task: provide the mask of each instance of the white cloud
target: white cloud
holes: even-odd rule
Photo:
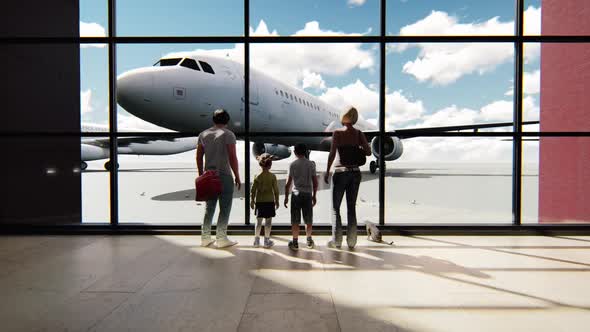
[[[306,69],[303,72],[302,88],[305,89],[307,88],[326,89],[326,86],[324,80],[323,80],[321,75],[310,71]]]
[[[429,115],[423,116],[420,123],[415,127],[432,127],[458,125],[465,125],[498,122],[511,122],[513,119],[513,110],[514,106],[512,101],[499,100],[488,104],[482,107],[478,110],[467,108],[460,108],[455,105],[450,106],[437,111]],[[535,121],[539,120],[539,107],[536,102],[535,98],[531,96],[527,96],[523,101],[524,121]],[[500,127],[502,128],[489,129],[495,131],[511,131],[510,127]]]
[[[90,89],[83,91],[80,92],[81,109],[81,113],[83,116],[94,111],[94,108],[92,104],[92,92]]]
[[[104,27],[97,23],[88,23],[80,21],[80,30],[79,32],[81,37],[106,37],[106,31]],[[81,48],[102,48],[106,47],[106,44],[81,44]]]
[[[310,79],[306,73],[313,73],[317,75],[343,75],[354,69],[365,69],[370,70],[374,68],[376,63],[376,50],[370,49],[363,49],[362,44],[354,43],[305,44],[288,43],[290,44],[251,44],[250,49],[250,62],[252,66],[275,78],[279,79],[289,84],[303,88],[305,78]],[[213,50],[197,50],[190,52],[176,52],[165,56],[181,56],[201,54],[227,57],[235,61],[243,62],[243,45],[238,44],[231,49]],[[347,33],[321,29],[318,22],[313,21],[305,24],[304,28],[298,31],[293,35],[300,36],[330,36],[361,35],[361,33]],[[271,35],[279,35],[274,29],[271,33],[265,22],[261,20],[257,28],[251,30],[252,35],[264,36]]]
[[[350,105],[354,105],[358,109],[362,116],[372,123],[376,125],[379,111],[379,92],[372,89],[359,80],[341,88],[330,88],[322,95],[318,98],[340,109],[343,109]],[[390,93],[386,94],[386,129],[389,130],[399,128],[401,123],[405,123],[419,119],[425,111],[422,101],[413,101],[406,97],[401,90],[397,90]]]
[[[540,93],[540,70],[536,70],[531,72],[524,72],[523,83],[523,93],[526,95],[534,95]],[[513,87],[510,87],[509,91],[507,91],[505,95],[510,96],[514,95],[514,91]]]
[[[514,54],[513,44],[507,43],[418,43],[416,44],[399,44],[388,47],[388,51],[402,52],[411,47],[418,47],[420,51],[417,58],[404,64],[403,72],[412,75],[420,82],[430,82],[436,85],[447,85],[456,81],[465,75],[476,73],[481,75],[493,70],[499,65],[513,60]],[[428,16],[414,23],[400,29],[400,35],[510,35],[514,33],[514,22],[501,22],[498,17],[494,17],[484,22],[478,23],[460,23],[458,18],[441,11],[432,11]],[[525,12],[529,31],[537,30],[536,24],[540,25],[540,20],[536,19],[539,14],[540,10],[530,6]],[[530,44],[525,54],[525,60],[529,62],[539,57],[540,45]]]
[[[352,7],[361,6],[367,1],[365,0],[348,0],[348,5]]]

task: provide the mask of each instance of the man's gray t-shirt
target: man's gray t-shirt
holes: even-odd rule
[[[233,132],[225,128],[218,128],[214,126],[200,133],[197,143],[203,145],[205,157],[205,170],[210,170],[215,169],[221,174],[231,175],[231,170],[227,150],[227,144],[236,144],[236,138]]]
[[[313,193],[313,186],[312,181],[313,177],[316,177],[316,168],[315,163],[305,158],[299,158],[291,163],[289,169],[289,175],[292,177],[294,185],[293,192],[296,193],[300,192]]]

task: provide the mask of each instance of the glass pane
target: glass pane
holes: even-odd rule
[[[195,157],[196,137],[188,137],[172,140],[159,137],[142,136],[143,143],[130,143],[139,138],[121,137],[119,143],[119,215],[121,223],[176,224],[201,224],[205,211],[205,202],[195,202],[195,186],[194,181],[197,175]],[[230,224],[244,224],[244,201],[243,196],[244,190],[243,185],[240,191],[235,190],[230,217]],[[242,157],[244,153],[243,142],[238,140],[237,151],[242,181],[244,177],[244,167]],[[154,149],[161,152],[171,152],[180,146],[179,150],[190,147],[189,151],[174,154],[150,155]],[[217,213],[213,220],[217,221]]]
[[[386,222],[390,224],[411,223],[426,223],[430,224],[445,223],[473,224],[478,223],[494,223],[511,224],[512,218],[512,141],[501,138],[457,137],[418,137],[403,141],[403,154],[399,160],[387,163],[385,204]]]
[[[587,193],[590,189],[590,156],[587,152],[590,145],[590,137],[542,137],[537,141],[527,141],[523,143],[523,161],[525,166],[523,174],[523,223],[590,223],[590,206]]]
[[[590,81],[590,68],[587,61],[590,56],[590,43],[576,43],[572,44],[556,43],[543,43],[540,47],[540,105],[540,131],[569,131],[586,132],[590,130],[590,113],[588,109],[590,102],[590,95],[587,91]]]
[[[590,4],[585,0],[525,0],[526,11],[525,14],[525,34],[534,35],[576,35],[581,36],[590,34],[590,24],[587,19],[590,8]]]
[[[198,133],[212,125],[211,114],[216,108],[224,108],[230,113],[232,120],[229,125],[232,130],[238,131],[243,122],[242,98],[243,94],[243,45],[209,44],[118,44],[117,61],[118,78],[117,83],[118,117],[119,131],[185,131]],[[181,59],[193,59],[197,67],[187,67]]]
[[[166,2],[153,0],[126,0],[117,2],[117,36],[240,36],[244,35],[243,1],[239,0],[198,1],[172,0]]]
[[[0,223],[9,224],[79,224],[81,219],[80,139],[76,137],[20,137],[16,138],[2,137],[0,141],[0,148],[5,156],[10,156],[9,160],[4,159],[0,166],[0,171],[3,175],[0,190],[2,201],[0,208]]]
[[[523,121],[540,121],[541,86],[541,43],[525,43],[524,47],[523,86]],[[523,131],[539,131],[539,124],[532,124],[530,125],[523,126]]]
[[[316,0],[280,1],[250,0],[250,23],[251,35],[261,36],[268,35],[276,35],[287,36],[291,35],[306,36],[368,35],[379,35],[379,0]]]
[[[387,1],[387,34],[394,35],[514,35],[514,22],[515,0],[482,1],[476,0],[444,1],[431,0],[424,1]]]
[[[108,45],[104,44],[80,44],[80,118],[82,130],[86,132],[97,131],[108,131],[109,107],[109,84],[108,61]]]
[[[378,46],[370,44],[337,43],[333,44],[256,44],[251,46],[250,124],[251,131],[320,132],[333,130],[341,125],[339,119],[341,112],[351,106],[356,107],[362,119],[357,122],[357,126],[366,130],[374,130],[378,129],[379,91]],[[267,143],[283,143],[275,141]],[[341,54],[351,55],[345,57]]]
[[[387,79],[386,111],[387,115],[386,130],[471,125],[474,129],[478,124],[512,122],[514,109],[512,88],[514,73],[514,46],[510,43],[415,43],[411,44],[388,44],[386,79]],[[493,131],[512,131],[511,125],[489,129]]]
[[[110,174],[106,168],[109,158],[109,149],[110,139],[107,137],[82,137],[80,146],[81,160],[79,167],[82,173],[81,181],[82,203],[82,223],[110,223]],[[89,131],[100,131],[99,128],[86,127],[82,130]]]
[[[106,37],[108,28],[108,1],[86,0],[80,0],[79,7],[80,5],[80,37]]]

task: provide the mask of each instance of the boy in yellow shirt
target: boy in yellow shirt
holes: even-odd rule
[[[263,152],[257,159],[263,171],[255,177],[251,189],[251,198],[250,207],[255,210],[257,218],[255,233],[254,247],[260,247],[260,234],[262,226],[262,220],[265,219],[265,231],[264,248],[271,248],[275,244],[270,238],[271,226],[272,218],[276,215],[275,211],[279,206],[279,193],[277,179],[275,175],[269,171],[272,165],[272,155]]]

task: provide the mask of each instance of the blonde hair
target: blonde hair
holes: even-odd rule
[[[358,112],[356,108],[354,107],[350,107],[347,111],[342,114],[340,119],[341,123],[349,122],[350,123],[353,125],[358,121]]]

